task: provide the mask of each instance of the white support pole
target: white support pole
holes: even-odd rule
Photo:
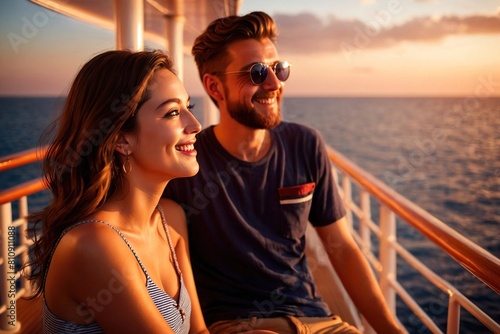
[[[116,50],[123,50],[140,51],[144,49],[144,5],[143,0],[115,0],[114,4],[116,24]]]
[[[207,94],[204,94],[204,106],[203,124],[202,124],[204,128],[219,123],[219,118],[220,116],[218,108],[216,106]]]
[[[174,62],[174,67],[180,80],[183,81],[183,72],[184,64],[183,60],[184,54],[184,45],[183,34],[185,18],[182,12],[178,13],[171,14],[166,16],[167,38],[168,43],[167,50],[171,56]]]

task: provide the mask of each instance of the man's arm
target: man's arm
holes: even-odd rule
[[[336,222],[326,226],[316,228],[317,233],[322,241],[331,263],[337,273],[348,293],[358,309],[378,333],[403,333],[388,307],[369,264],[354,240],[351,236],[347,222],[345,218],[342,218]]]

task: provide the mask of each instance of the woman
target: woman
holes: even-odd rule
[[[36,288],[35,295],[43,295],[44,331],[48,333],[58,332],[175,333],[208,333],[203,319],[196,292],[188,255],[186,222],[183,210],[173,202],[160,198],[163,190],[171,178],[195,176],[199,169],[194,148],[195,136],[202,128],[191,112],[190,99],[181,82],[173,72],[171,58],[158,51],[146,52],[110,51],[96,56],[83,66],[72,85],[59,121],[57,133],[49,149],[43,165],[47,183],[53,194],[53,200],[45,209],[29,217],[32,234],[41,223],[42,234],[35,240],[30,278]]]

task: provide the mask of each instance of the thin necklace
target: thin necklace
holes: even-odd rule
[[[179,297],[178,301],[173,300],[176,302],[176,307],[180,313],[183,324],[186,317],[186,313],[185,312],[182,308],[180,304],[181,300],[182,282],[182,274],[179,266],[178,263],[176,255],[170,235],[168,225],[167,225],[163,210],[159,204],[158,203],[157,208],[161,217],[162,223],[166,232],[167,237],[172,256],[173,256],[175,268],[179,276],[180,290]]]

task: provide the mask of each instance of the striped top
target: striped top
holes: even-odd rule
[[[183,334],[189,332],[190,325],[191,303],[187,290],[185,286],[172,243],[162,208],[158,204],[157,209],[159,210],[172,254],[176,270],[179,276],[180,283],[179,304],[155,284],[150,277],[146,269],[137,254],[123,234],[113,226],[106,222],[97,220],[88,220],[80,222],[66,229],[59,238],[49,260],[50,261],[57,246],[61,239],[67,232],[76,227],[83,224],[96,222],[105,224],[117,232],[122,238],[131,250],[141,267],[146,277],[146,288],[153,301],[165,320],[175,333]],[[105,333],[96,322],[86,325],[80,325],[63,320],[59,318],[51,312],[44,298],[43,299],[43,315],[44,321],[43,326],[44,333]],[[46,279],[47,273],[44,274]]]

